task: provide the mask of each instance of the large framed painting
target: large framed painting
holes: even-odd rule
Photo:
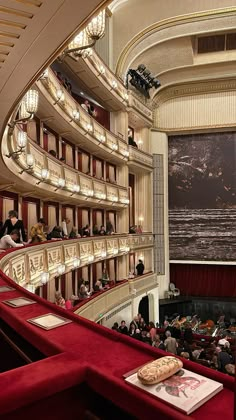
[[[236,260],[236,133],[232,132],[197,134],[192,135],[174,136],[169,137],[169,226],[170,248],[170,260],[213,261],[231,262]]]

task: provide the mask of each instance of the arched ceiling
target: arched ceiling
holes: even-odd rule
[[[0,0],[0,133],[1,133],[14,105],[16,105],[23,93],[37,76],[49,63],[53,61],[58,54],[66,45],[75,32],[100,8],[109,4],[109,1],[103,0],[91,0],[88,2],[81,0]]]
[[[161,90],[177,83],[186,83],[219,78],[235,77],[235,67],[236,53],[232,51],[224,54],[208,54],[202,59],[195,54],[194,43],[195,36],[201,34],[235,30],[236,24],[236,11],[235,2],[230,0],[186,1],[181,3],[174,0],[148,0],[144,3],[139,0],[129,0],[128,2],[122,1],[116,2],[113,13],[113,58],[117,75],[124,80],[129,68],[135,68],[142,63],[156,75],[161,83]]]

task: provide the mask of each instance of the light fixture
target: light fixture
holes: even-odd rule
[[[26,157],[26,162],[27,168],[25,169],[23,169],[18,173],[22,174],[24,172],[32,171],[34,166],[35,160],[33,155],[31,154],[27,154]]]
[[[67,55],[72,58],[74,54],[75,57],[82,56],[86,58],[87,55],[90,55],[90,51],[87,51],[95,45],[96,41],[104,36],[105,32],[105,10],[103,10],[89,22],[86,28],[77,35],[64,51],[61,56],[60,59],[62,62]],[[70,56],[71,52],[73,55]]]
[[[118,145],[114,143],[112,143],[111,147],[113,151],[117,151],[118,149]]]
[[[64,93],[62,89],[57,89],[56,94],[57,99],[54,104],[55,105],[60,102],[63,102],[65,98],[65,97]]]
[[[93,130],[93,126],[91,124],[87,124],[86,128],[87,130],[85,134],[89,132],[92,132]]]
[[[50,172],[49,171],[47,168],[43,168],[42,167],[41,172],[40,177],[41,175],[41,180],[40,180],[35,184],[38,185],[42,182],[44,182],[48,180]]]
[[[101,254],[101,258],[106,258],[107,254],[107,252],[106,251],[102,251]]]
[[[60,177],[61,178],[58,178],[57,184],[57,188],[55,190],[56,192],[59,188],[63,189],[65,186],[65,179]]]
[[[15,157],[14,158],[18,156],[22,153],[26,146],[27,142],[27,133],[23,131],[19,131],[17,135],[17,144],[18,148],[17,150],[10,153],[5,156],[9,158],[11,157]]]
[[[80,266],[80,259],[79,258],[75,258],[73,261],[73,268],[76,269]]]
[[[88,262],[93,262],[94,260],[94,256],[93,255],[89,255],[88,258]]]
[[[66,267],[64,264],[60,264],[57,268],[57,272],[59,276],[63,275],[65,271]]]
[[[150,94],[149,93],[150,89],[154,87],[156,89],[160,87],[161,85],[159,81],[155,76],[151,74],[151,71],[147,69],[145,65],[141,64],[140,64],[136,70],[132,69],[129,69],[126,76],[126,87],[128,90],[128,85],[129,83],[142,93],[145,97],[150,98]],[[131,77],[129,81],[129,76]]]
[[[116,81],[114,79],[111,84],[111,85],[113,89],[117,89],[118,85]]]
[[[124,96],[124,100],[127,102],[129,98],[129,97],[128,93],[125,93]]]
[[[80,116],[80,114],[78,110],[76,109],[75,108],[72,112],[72,120],[71,118],[70,122],[74,121],[79,120]]]
[[[140,148],[143,144],[143,142],[140,138],[140,141],[139,139],[137,143]]]
[[[119,201],[123,204],[129,204],[129,199],[127,198],[123,198]]]
[[[9,134],[10,136],[13,132],[15,125],[20,122],[22,123],[27,121],[30,119],[32,119],[38,108],[39,95],[38,91],[34,89],[30,89],[24,96],[20,105],[19,110],[19,119],[14,120],[12,121],[8,124],[9,128]]]
[[[117,249],[113,249],[113,255],[117,255],[119,252],[119,250]]]
[[[99,138],[99,142],[101,143],[105,143],[106,139],[105,135],[101,134],[100,133],[98,140]]]
[[[101,65],[99,69],[99,71],[98,75],[104,75],[105,74],[105,70],[104,66]]]
[[[40,76],[38,80],[46,80],[47,79],[49,75],[49,71],[47,67]]]
[[[71,190],[72,188],[72,192],[71,196],[75,195],[74,194],[79,192],[80,190],[80,186],[77,184],[73,184]]]
[[[130,251],[130,247],[129,246],[125,246],[124,250],[126,250],[124,251],[128,253]]]
[[[45,285],[49,280],[49,272],[42,272],[40,275],[40,280],[43,285]]]
[[[129,156],[129,151],[128,150],[124,150],[123,153],[124,156],[128,158]]]

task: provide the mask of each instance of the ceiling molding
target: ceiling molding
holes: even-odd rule
[[[154,33],[169,28],[181,25],[188,23],[197,22],[202,20],[206,20],[232,16],[236,16],[236,7],[226,7],[228,8],[217,9],[201,12],[192,13],[185,15],[176,16],[171,18],[164,19],[149,26],[140,32],[134,37],[130,40],[121,53],[117,62],[115,72],[118,77],[122,77],[126,61],[131,50],[145,39],[149,37]],[[186,36],[186,34],[183,35]]]

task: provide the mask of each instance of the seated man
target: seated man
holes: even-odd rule
[[[143,263],[141,259],[140,258],[136,267],[137,273],[138,276],[143,275],[144,270],[145,268]]]
[[[25,245],[22,243],[16,243],[16,242],[19,238],[20,235],[18,230],[14,229],[9,235],[7,234],[2,237],[0,241],[0,249],[6,249],[10,248],[21,247]]]

